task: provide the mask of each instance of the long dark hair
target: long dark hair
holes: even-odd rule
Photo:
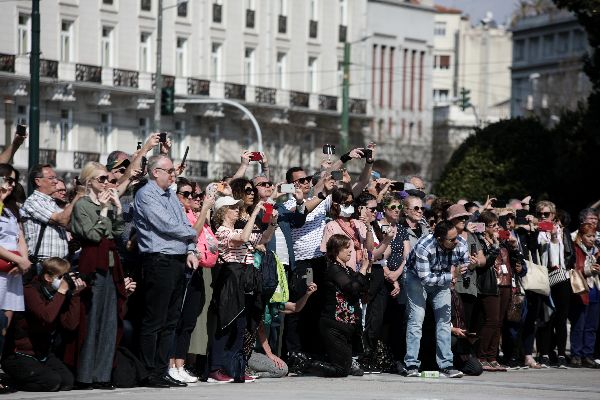
[[[19,219],[19,208],[17,202],[16,196],[14,192],[16,187],[16,184],[11,193],[4,201],[4,208],[10,210],[14,214],[17,219]],[[11,164],[0,164],[0,177],[7,177],[11,176],[14,171],[15,174],[15,179],[18,183],[19,179],[19,173]],[[4,209],[3,212],[4,215]]]
[[[332,193],[332,203],[330,209],[330,217],[334,220],[338,219],[340,214],[341,208],[340,204],[346,201],[349,196],[354,199],[353,193],[344,188],[336,188]]]
[[[245,190],[246,185],[250,185],[253,189],[254,193],[254,197],[253,204],[247,207],[246,211],[249,215],[254,209],[259,200],[258,196],[258,192],[253,183],[249,180],[245,178],[237,178],[232,180],[229,184],[232,190],[232,194],[235,199],[239,200],[243,200],[245,195],[246,195]]]

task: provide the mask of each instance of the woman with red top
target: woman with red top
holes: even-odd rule
[[[575,269],[581,273],[586,280],[589,288],[589,293],[573,294],[570,306],[570,312],[571,332],[570,336],[571,350],[571,357],[570,366],[579,367],[598,368],[598,364],[594,363],[594,348],[600,315],[600,266],[597,259],[598,250],[595,246],[596,226],[589,223],[583,223],[579,229],[575,241]]]

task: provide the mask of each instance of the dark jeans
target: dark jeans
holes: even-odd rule
[[[356,330],[355,324],[345,324],[326,317],[321,317],[319,325],[319,329],[327,351],[328,361],[335,367],[335,373],[331,376],[342,377],[347,376],[350,372],[352,360],[352,342],[354,333]]]
[[[571,302],[570,311],[571,333],[570,337],[571,351],[571,356],[577,356],[581,358],[588,357],[593,358],[599,319],[600,317],[600,303],[590,303],[587,305],[583,304],[579,295],[575,295]]]
[[[551,295],[555,308],[554,312],[551,317],[550,322],[540,329],[538,340],[538,352],[542,355],[549,355],[556,345],[558,356],[565,356],[567,337],[567,328],[566,324],[569,312],[569,306],[572,293],[569,279],[568,280],[558,283],[551,287]]]
[[[477,296],[469,294],[463,293],[459,293],[459,295],[463,305],[464,317],[466,328],[468,332],[474,332],[477,325],[475,321],[475,308],[477,300]]]
[[[244,375],[245,360],[243,352],[243,344],[244,334],[246,330],[247,322],[247,315],[243,311],[233,322],[223,329],[217,329],[212,342],[210,353],[210,371],[224,370],[228,375],[235,378],[238,374]]]
[[[522,329],[522,346],[524,355],[532,355],[534,343],[536,335],[536,324],[541,314],[541,309],[545,297],[537,293],[530,291],[525,291],[527,303],[527,313]]]
[[[364,352],[366,356],[371,355],[376,348],[377,341],[385,339],[384,331],[387,323],[391,323],[389,342],[392,343],[397,340],[402,329],[398,327],[398,323],[402,323],[404,316],[396,298],[392,298],[390,294],[393,288],[392,284],[385,280],[383,268],[375,264],[372,268],[369,289],[367,310],[365,320],[365,326],[363,334],[363,342]],[[392,347],[396,357],[401,352],[397,346]]]
[[[184,292],[185,297],[183,301],[183,305],[180,318],[175,333],[175,339],[173,357],[177,359],[185,359],[190,345],[191,335],[195,328],[198,317],[201,313],[205,303],[204,283],[203,278],[203,272],[202,268],[198,268],[188,280],[186,278],[187,286]]]
[[[51,353],[44,362],[38,361],[36,358],[18,354],[8,355],[3,361],[2,366],[3,370],[13,379],[18,389],[23,391],[42,392],[46,392],[64,390],[72,390],[74,379],[73,375],[69,370],[59,359]]]
[[[499,287],[499,295],[480,295],[479,300],[481,304],[483,323],[480,332],[480,339],[478,356],[481,360],[490,362],[495,361],[497,356],[501,333],[501,326],[507,311],[510,299],[511,291],[511,287]]]
[[[142,320],[140,338],[140,359],[150,374],[157,376],[165,374],[168,367],[169,354],[173,341],[173,335],[181,313],[182,300],[185,286],[184,272],[186,255],[166,255],[153,253],[142,255],[142,275],[144,295],[144,314]]]

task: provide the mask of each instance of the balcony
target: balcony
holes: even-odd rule
[[[222,23],[222,10],[223,6],[220,4],[213,3],[212,21],[215,23]]]
[[[209,96],[210,92],[210,80],[203,80],[191,78],[187,78],[187,95],[196,95]]]
[[[0,54],[0,71],[5,72],[9,72],[14,73],[15,71],[15,55],[5,54]]]
[[[316,39],[318,35],[318,21],[314,20],[310,20],[309,23],[309,38],[311,38]]]
[[[52,149],[40,149],[39,152],[39,164],[49,164],[55,166],[56,166],[56,161],[57,159],[56,154],[56,150]]]
[[[362,115],[366,114],[367,110],[367,103],[365,99],[361,99],[351,98],[349,100],[349,112],[352,114],[358,114]]]
[[[241,84],[229,83],[226,82],[224,85],[224,97],[228,99],[235,99],[245,101],[246,99],[246,86]]]
[[[233,176],[240,166],[239,162],[210,162],[210,175],[211,179],[221,179],[226,176]]]
[[[208,178],[208,161],[190,160],[186,160],[186,168],[185,173],[187,177],[200,178]]]
[[[175,87],[175,76],[167,75],[162,75],[162,88],[173,87]],[[154,72],[151,76],[151,87],[152,91],[154,91],[156,86],[156,75]]]
[[[75,151],[73,154],[73,169],[82,169],[86,163],[91,161],[95,162],[99,162],[100,158],[100,153],[90,152],[79,152]]]
[[[246,9],[246,28],[253,29],[255,28],[255,10],[251,9]]]
[[[254,101],[257,103],[269,104],[274,105],[276,104],[277,96],[276,89],[263,87],[255,87],[255,96]]]
[[[135,71],[126,70],[118,69],[113,69],[113,85],[117,87],[122,87],[139,88],[139,72]]]
[[[77,81],[98,83],[102,84],[102,67],[95,66],[91,65],[81,64],[75,64],[75,78]]]
[[[59,64],[58,61],[50,60],[40,59],[40,63],[39,76],[43,77],[58,79],[58,68]]]
[[[337,97],[335,96],[323,95],[319,95],[319,110],[324,111],[337,111]]]
[[[299,107],[308,108],[309,106],[309,100],[310,96],[309,93],[303,92],[294,91],[290,91],[290,99],[289,97],[291,107]]]
[[[282,34],[286,34],[287,32],[287,16],[283,15],[278,15],[278,33]]]
[[[347,40],[347,26],[345,25],[339,25],[339,28],[338,39],[340,43],[345,43]]]

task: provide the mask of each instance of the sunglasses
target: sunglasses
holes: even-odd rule
[[[264,181],[266,182],[260,182],[255,185],[257,187],[264,187],[268,188],[273,186],[273,183],[269,181]]]
[[[97,181],[98,182],[102,184],[107,183],[109,180],[109,176],[107,175],[102,175],[95,178]]]
[[[305,176],[307,177],[300,178],[293,181],[292,183],[296,183],[297,182],[301,184],[305,184],[310,182],[311,180],[312,182],[312,176]]]
[[[538,213],[539,216],[543,218],[547,218],[550,217],[551,213],[552,212],[542,212]]]
[[[372,212],[376,212],[377,208],[376,206],[374,207],[370,207],[362,206],[366,209],[370,210]]]
[[[248,195],[254,194],[254,189],[250,187],[246,187],[244,190],[245,194]]]
[[[393,211],[396,210],[400,211],[402,208],[402,206],[400,205],[391,205],[386,207],[388,208],[388,209]]]
[[[190,198],[191,195],[192,197],[193,192],[189,191],[178,191],[177,193],[181,195],[185,198]]]
[[[10,185],[15,185],[16,183],[16,182],[15,178],[13,178],[9,176],[5,177],[4,176],[4,181]]]
[[[121,174],[124,174],[126,170],[127,169],[123,167],[121,168],[120,168],[116,170],[113,171],[113,173],[117,173],[117,172]]]
[[[425,208],[423,207],[416,206],[410,209],[414,211],[416,212],[420,212],[419,211],[423,212]]]
[[[203,196],[203,194],[199,193],[194,193],[193,192],[192,197],[194,200],[198,200],[202,198]]]
[[[119,179],[114,178],[108,181],[108,182],[114,185],[117,184],[118,180]]]

